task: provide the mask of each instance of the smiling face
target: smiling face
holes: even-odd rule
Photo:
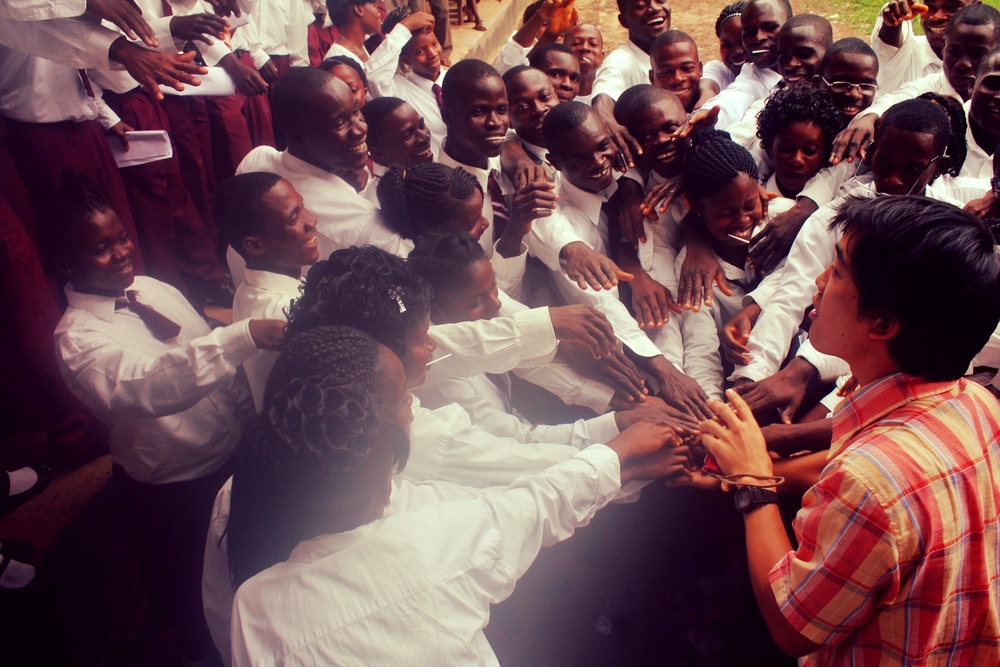
[[[981,128],[985,131],[992,134],[1000,134],[1000,58],[993,58],[990,62],[983,65],[972,94],[969,114],[971,119]]]
[[[764,69],[777,67],[777,37],[781,27],[789,18],[783,8],[773,0],[756,0],[748,5],[744,10],[741,18],[742,42],[751,59],[756,66]]]
[[[927,0],[923,3],[928,7],[928,11],[920,15],[920,22],[928,43],[937,55],[941,56],[944,45],[946,27],[952,16],[964,7],[975,3],[979,0]]]
[[[76,291],[81,292],[116,296],[132,285],[134,278],[132,259],[134,246],[117,214],[111,208],[94,213],[72,233],[72,243],[67,243],[66,247],[71,249],[67,256],[57,257],[55,263],[59,270],[70,278]]]
[[[341,64],[329,69],[331,73],[346,84],[357,101],[359,106],[363,106],[366,102],[367,88],[356,71],[348,65]]]
[[[507,95],[503,80],[498,76],[489,76],[468,82],[465,90],[460,92],[441,112],[447,127],[447,144],[449,152],[460,161],[467,163],[465,156],[478,156],[480,160],[499,156],[502,143],[509,126]]]
[[[589,77],[594,75],[603,62],[604,56],[603,36],[595,26],[588,24],[580,24],[567,31],[564,37],[564,43],[572,49],[577,56],[581,77]]]
[[[427,365],[437,347],[436,343],[429,335],[430,318],[428,314],[413,326],[406,339],[406,352],[401,360],[406,377],[406,389],[412,389],[420,386],[426,381]]]
[[[493,269],[489,261],[484,258],[469,266],[463,281],[459,284],[435,294],[432,306],[433,320],[439,324],[464,322],[496,318],[500,313],[501,303],[498,297],[498,290]]]
[[[328,172],[363,169],[367,163],[368,155],[366,140],[367,126],[360,112],[360,107],[346,84],[332,75],[328,83],[304,102],[309,108],[308,119],[299,127],[288,130],[286,136],[293,155]]]
[[[411,68],[415,74],[431,81],[437,81],[441,71],[443,49],[432,31],[424,30],[412,36],[400,55],[400,60]]]
[[[619,22],[629,33],[629,38],[637,45],[644,50],[648,50],[654,39],[670,28],[671,10],[666,0],[626,0],[627,4],[626,11],[618,16]]]
[[[803,25],[792,28],[781,29],[777,38],[777,53],[778,71],[782,76],[786,83],[793,85],[802,82],[811,82],[826,52],[826,46],[818,37],[816,27],[809,25]]]
[[[934,136],[930,134],[908,132],[891,126],[882,128],[879,134],[879,138],[870,156],[870,163],[876,191],[881,194],[896,195],[922,195],[927,184],[947,167],[947,158],[939,157],[934,145]]]
[[[270,212],[261,234],[244,238],[243,244],[249,265],[278,273],[298,276],[303,266],[310,265],[319,260],[318,238],[316,231],[317,218],[305,208],[302,198],[288,181],[281,178],[261,200]]]
[[[424,120],[408,103],[403,103],[381,121],[381,146],[371,146],[372,158],[384,167],[399,166],[408,168],[433,161],[433,153],[431,147],[431,135],[425,124]]]
[[[830,57],[824,71],[820,73],[821,79],[815,83],[829,92],[835,104],[843,116],[849,119],[854,117],[872,104],[876,92],[876,88],[863,89],[858,86],[877,86],[878,62],[874,56],[855,53],[839,53]],[[844,83],[857,85],[843,86]]]
[[[550,146],[550,161],[573,185],[586,191],[597,192],[610,187],[614,181],[612,170],[614,148],[605,125],[593,111],[583,123],[565,134],[562,138],[556,151]]]
[[[696,45],[692,42],[684,41],[660,46],[651,51],[651,81],[654,86],[675,93],[685,109],[692,109],[699,96],[702,67]]]
[[[567,53],[555,50],[547,51],[538,64],[540,69],[547,75],[560,102],[571,101],[578,95],[580,84],[580,66],[577,58]]]
[[[745,174],[740,174],[737,178],[719,190],[711,197],[698,201],[691,202],[692,207],[700,214],[710,235],[716,240],[729,246],[744,247],[747,245],[729,237],[733,235],[749,241],[756,226],[760,223],[763,214],[760,196],[760,188],[756,180]]]
[[[825,158],[829,154],[830,146],[825,144],[820,126],[812,121],[792,121],[778,131],[771,146],[766,151],[772,159],[775,173],[784,196],[791,198],[799,194],[806,184],[825,164]]]
[[[744,64],[748,61],[748,51],[743,47],[742,34],[742,21],[741,16],[733,16],[725,21],[721,26],[719,38],[719,51],[720,59],[733,74],[738,76]]]
[[[969,99],[975,80],[976,72],[983,57],[998,44],[991,25],[972,25],[958,23],[953,25],[951,30],[945,38],[945,44],[943,54],[943,67],[947,80],[965,101]]]
[[[548,76],[539,70],[529,69],[512,78],[507,85],[507,91],[510,107],[509,117],[511,125],[519,137],[532,144],[544,146],[542,127],[545,116],[559,101]]]
[[[644,108],[633,113],[629,125],[629,131],[640,144],[643,150],[643,156],[649,166],[660,175],[666,178],[671,178],[679,174],[683,168],[686,150],[688,144],[686,140],[677,140],[673,133],[686,121],[686,112],[676,97],[665,97]]]

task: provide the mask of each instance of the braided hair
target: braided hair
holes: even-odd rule
[[[932,93],[925,93],[916,98],[929,100],[942,108],[948,114],[951,126],[950,136],[944,153],[950,157],[949,167],[944,173],[945,175],[958,176],[967,157],[967,145],[966,141],[967,127],[967,122],[963,104],[951,96],[944,96]]]
[[[51,256],[66,256],[74,252],[77,237],[76,232],[95,214],[114,209],[108,197],[100,185],[87,177],[73,170],[66,170],[61,175],[56,185],[55,192],[43,208],[36,223],[36,232],[41,249],[46,270],[54,274],[54,268],[51,264]]]
[[[416,240],[414,249],[410,254],[407,262],[417,274],[427,281],[433,288],[435,295],[449,291],[461,282],[468,279],[470,267],[479,261],[486,260],[485,253],[477,241],[469,234],[439,234],[433,233],[423,235]]]
[[[402,468],[410,450],[404,429],[389,416],[377,414],[373,397],[378,346],[369,336],[348,327],[318,327],[289,340],[272,370],[267,385],[263,411],[244,429],[236,458],[227,535],[231,578],[235,587],[267,567],[285,560],[298,543],[320,534],[342,532],[362,524],[372,499],[389,473]]]
[[[721,37],[721,30],[724,23],[728,20],[735,17],[740,17],[747,4],[746,0],[742,0],[729,4],[722,9],[715,24],[715,33],[717,37]]]
[[[482,194],[482,188],[477,179],[465,169],[449,167],[439,163],[433,162],[406,168],[394,165],[381,179],[377,187],[377,194],[384,219],[404,238],[414,239],[429,231],[443,231],[443,226],[454,217],[460,206],[478,191]]]
[[[690,200],[700,200],[714,194],[743,174],[755,180],[759,178],[756,162],[747,149],[732,141],[728,133],[712,129],[693,132],[691,138],[692,144],[687,154],[682,189]]]
[[[761,112],[757,116],[758,136],[765,151],[769,151],[778,133],[792,122],[813,122],[820,128],[824,149],[824,155],[829,154],[833,142],[838,133],[846,127],[846,121],[835,105],[829,92],[812,86],[793,86],[776,92],[770,96]]]
[[[402,359],[407,352],[407,338],[415,326],[429,314],[432,292],[426,282],[414,274],[404,260],[376,247],[367,245],[360,247],[350,247],[333,252],[328,260],[318,262],[311,268],[303,287],[302,297],[292,303],[285,335],[292,338],[316,326],[334,325],[352,326],[366,333],[387,347]]]

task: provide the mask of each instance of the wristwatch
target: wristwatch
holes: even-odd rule
[[[737,510],[743,513],[747,513],[761,506],[778,502],[778,498],[777,493],[768,489],[752,486],[745,486],[736,490],[734,497],[734,503]]]
[[[991,189],[994,195],[1000,195],[1000,177],[995,176],[990,179]]]

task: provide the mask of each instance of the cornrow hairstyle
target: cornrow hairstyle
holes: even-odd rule
[[[877,72],[879,68],[879,62],[876,54],[872,48],[867,43],[860,39],[855,37],[848,37],[836,41],[831,44],[825,53],[817,71],[821,76],[825,76],[826,69],[830,66],[832,59],[842,54],[857,54],[867,56],[873,59]]]
[[[832,26],[828,20],[821,16],[813,14],[800,14],[792,17],[782,26],[781,30],[786,30],[805,26],[809,26],[814,28],[817,34],[817,38],[820,44],[827,48],[833,43],[833,31]]]
[[[487,259],[481,245],[469,234],[446,234],[433,233],[423,235],[416,240],[414,249],[409,254],[408,263],[415,273],[427,281],[432,287],[436,296],[453,290],[460,284],[468,281],[470,267],[476,263]]]
[[[1000,11],[986,4],[975,4],[964,7],[953,15],[949,21],[945,30],[945,35],[949,35],[955,25],[960,24],[977,26],[984,25],[988,25],[992,27],[994,40],[1000,39]]]
[[[383,217],[403,238],[414,239],[430,231],[441,229],[441,225],[452,217],[460,206],[478,191],[482,194],[482,189],[477,179],[465,169],[449,167],[440,163],[431,162],[407,168],[394,166],[381,178],[377,188],[377,194]]]
[[[447,107],[454,103],[455,98],[462,96],[467,85],[485,78],[494,77],[501,78],[497,70],[487,63],[478,59],[467,58],[456,63],[447,71],[441,85],[442,89],[442,106]]]
[[[951,126],[950,135],[945,152],[950,158],[949,169],[943,173],[957,178],[967,157],[967,123],[966,114],[962,103],[953,97],[939,95],[932,93],[925,93],[916,98],[930,100],[945,110],[949,117]]]
[[[402,20],[409,16],[412,12],[408,5],[404,4],[388,12],[381,25],[382,34],[387,36]]]
[[[389,472],[402,470],[410,450],[403,428],[389,415],[377,414],[373,396],[379,348],[372,338],[349,327],[318,327],[287,341],[269,376],[263,411],[244,429],[236,456],[229,518],[226,533],[231,579],[235,587],[262,570],[286,560],[297,544],[320,534],[341,532],[361,525],[367,508]]]
[[[360,111],[365,119],[368,126],[367,142],[369,146],[376,147],[382,146],[383,137],[382,122],[406,102],[398,97],[379,97],[369,99]]]
[[[832,97],[829,92],[815,87],[803,85],[783,89],[773,93],[757,116],[758,136],[765,151],[769,151],[778,133],[792,122],[813,122],[820,128],[824,148],[823,154],[828,155],[836,135],[846,127],[846,120],[833,103]]]
[[[546,144],[551,152],[556,153],[562,148],[563,136],[568,132],[580,126],[596,113],[591,106],[580,102],[572,101],[561,103],[553,107],[544,118],[542,130]]]
[[[291,131],[312,121],[312,98],[332,80],[336,79],[333,74],[318,68],[306,67],[294,67],[283,75],[274,86],[271,101],[272,116],[276,127],[281,133],[286,135]]]
[[[262,200],[281,179],[280,175],[269,172],[250,172],[229,177],[219,185],[214,196],[213,207],[214,217],[223,239],[240,255],[244,256],[243,240],[249,236],[255,236],[263,233],[271,210]]]
[[[732,3],[724,7],[720,13],[715,24],[715,33],[717,37],[721,37],[721,30],[724,23],[731,18],[740,17],[747,4],[746,0],[741,0],[738,2]]]
[[[755,180],[760,179],[756,163],[752,155],[742,146],[732,141],[728,133],[712,129],[705,129],[691,134],[692,145],[688,151],[683,176],[682,190],[691,200],[700,200],[713,195],[721,188],[732,182],[742,174],[746,175]]]
[[[543,65],[546,60],[549,53],[556,51],[570,55],[575,59],[577,54],[568,46],[560,42],[551,42],[541,46],[531,53],[529,60],[529,66],[544,70]]]
[[[628,120],[631,116],[633,107],[637,107],[641,104],[646,104],[645,99],[646,93],[651,90],[655,90],[651,84],[645,83],[633,86],[625,90],[618,98],[615,104],[613,114],[616,121],[621,125],[626,126]]]
[[[877,144],[887,127],[894,127],[902,131],[919,134],[931,134],[934,138],[934,149],[937,156],[943,154],[951,140],[952,132],[952,120],[945,108],[929,100],[916,98],[898,103],[889,108],[883,116],[876,132],[872,143],[873,147]]]
[[[363,68],[355,59],[344,55],[334,55],[324,59],[316,68],[330,72],[336,67],[340,65],[349,67],[357,73],[363,85],[367,88],[368,84],[367,77]]]
[[[362,6],[366,4],[374,3],[375,0],[326,0],[326,5],[331,22],[339,28],[343,27],[347,22],[350,10],[353,6]]]
[[[42,209],[36,223],[36,233],[41,248],[46,269],[52,271],[49,261],[52,255],[65,256],[73,251],[76,240],[76,231],[95,214],[113,209],[109,199],[100,185],[87,177],[73,170],[67,170],[59,176],[53,195]]]
[[[318,326],[335,325],[356,327],[387,347],[402,359],[406,354],[408,336],[429,312],[432,293],[427,283],[412,272],[404,260],[373,246],[351,247],[333,252],[328,260],[318,262],[310,269],[302,290],[302,296],[293,302],[290,308],[286,336],[293,337]]]

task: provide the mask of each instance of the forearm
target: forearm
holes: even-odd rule
[[[828,461],[826,450],[774,461],[774,476],[783,477],[784,481],[775,489],[779,494],[800,497],[819,480],[821,474]],[[823,420],[812,424],[820,424],[830,420]],[[827,433],[831,432],[828,426]]]
[[[788,456],[800,451],[824,452],[829,449],[832,441],[832,421],[828,419],[819,419],[814,421],[791,424],[773,424],[765,427],[765,433],[768,449],[782,456]]]

